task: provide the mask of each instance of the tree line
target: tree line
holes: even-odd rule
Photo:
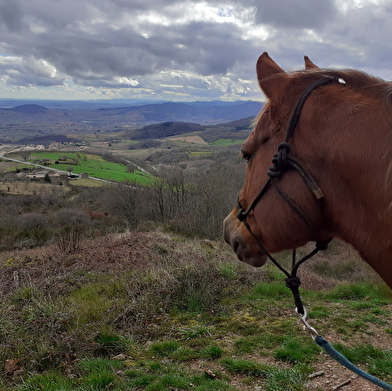
[[[239,160],[234,162],[216,163],[204,170],[186,170],[178,166],[162,166],[147,187],[128,182],[96,188],[82,188],[70,185],[61,187],[49,184],[44,184],[32,194],[20,195],[13,195],[5,191],[1,192],[0,212],[2,216],[0,223],[0,251],[39,246],[52,243],[56,244],[61,251],[71,252],[79,248],[84,239],[129,230],[144,230],[157,225],[189,235],[212,239],[220,238],[222,230],[222,221],[234,205],[237,193],[242,186],[244,177],[244,166]]]

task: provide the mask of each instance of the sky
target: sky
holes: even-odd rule
[[[90,99],[137,99],[178,101],[219,100],[263,100],[256,80],[255,65],[260,54],[265,51],[285,70],[302,69],[304,54],[322,68],[355,68],[392,81],[392,0],[0,0],[0,98],[73,100]]]

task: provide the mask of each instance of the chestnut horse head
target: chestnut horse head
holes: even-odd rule
[[[242,146],[241,152],[247,163],[247,171],[244,185],[238,196],[237,205],[224,221],[224,239],[230,244],[240,260],[255,266],[262,266],[267,259],[265,252],[273,253],[302,246],[311,241],[322,242],[337,237],[351,244],[392,288],[392,146],[391,138],[392,122],[392,84],[355,70],[328,70],[319,68],[305,56],[305,70],[287,73],[270,58],[267,53],[263,53],[257,63],[257,78],[267,101],[256,119],[254,129]],[[302,108],[293,115],[297,102],[302,100]]]

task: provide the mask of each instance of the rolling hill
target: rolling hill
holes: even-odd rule
[[[185,122],[166,122],[149,125],[143,127],[126,133],[123,137],[133,140],[162,139],[169,137],[185,134],[198,133],[205,141],[213,141],[220,138],[241,139],[245,139],[249,134],[252,122],[254,117],[251,116],[240,120],[214,125],[203,125]]]
[[[18,122],[22,121],[27,122],[42,122],[44,123],[56,121],[61,121],[66,119],[65,115],[61,112],[49,109],[43,106],[35,104],[27,104],[9,108],[0,108],[0,124],[4,124],[12,122]]]

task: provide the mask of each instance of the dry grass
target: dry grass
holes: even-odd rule
[[[292,315],[292,300],[284,285],[282,276],[270,265],[262,269],[255,269],[237,261],[230,248],[220,241],[203,241],[167,233],[159,229],[149,232],[127,232],[83,241],[80,248],[71,254],[59,250],[58,245],[9,252],[0,254],[0,345],[0,360],[3,370],[3,390],[56,389],[49,386],[36,386],[44,381],[70,384],[64,390],[105,389],[90,385],[76,388],[75,384],[84,384],[93,378],[93,365],[97,365],[95,383],[102,373],[107,373],[108,389],[118,390],[148,381],[158,387],[159,379],[171,379],[174,389],[175,379],[195,379],[194,375],[207,367],[219,375],[219,381],[201,386],[200,390],[209,390],[215,384],[217,390],[252,390],[259,384],[265,384],[266,389],[284,390],[295,380],[295,391],[308,390],[302,375],[319,368],[324,358],[314,351],[313,346],[296,335],[297,327]],[[381,291],[368,292],[360,283],[367,274],[367,280],[376,278],[365,268],[347,275],[348,265],[359,262],[347,246],[338,242],[326,253],[320,255],[306,265],[301,272],[306,300],[313,300],[312,313],[323,333],[334,341],[347,342],[348,335],[358,341],[364,340],[371,333],[378,336],[382,348],[391,344],[392,332],[383,320],[392,318]],[[348,292],[356,297],[366,295],[359,302],[349,299],[343,285],[354,281],[359,285]],[[262,366],[270,374],[265,378],[245,369]],[[123,365],[109,360],[120,354],[127,358]],[[288,262],[290,254],[279,254],[283,264]],[[302,349],[304,362],[300,366],[296,360]],[[328,276],[317,274],[325,269],[328,262]],[[170,385],[162,386],[156,390],[170,390]],[[315,367],[309,364],[310,355],[315,361]],[[20,388],[21,381],[31,385]]]

